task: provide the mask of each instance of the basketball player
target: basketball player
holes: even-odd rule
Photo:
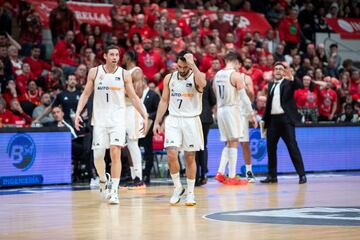
[[[142,180],[142,162],[141,151],[138,144],[138,139],[144,137],[144,131],[147,129],[142,129],[142,132],[140,131],[141,127],[140,121],[142,120],[140,114],[136,110],[132,103],[128,97],[126,97],[126,127],[127,147],[129,151],[132,162],[130,169],[131,169],[131,174],[134,182],[127,186],[129,190],[130,189],[142,189],[146,187],[145,183]],[[143,80],[144,76],[143,72],[140,68],[136,66],[137,58],[137,53],[132,50],[128,50],[124,55],[123,62],[131,75],[134,88],[137,95],[140,99],[142,97],[143,89]]]
[[[206,84],[205,74],[200,71],[195,64],[193,55],[185,51],[181,51],[178,56],[177,61],[177,71],[167,75],[164,79],[164,87],[161,99],[159,105],[153,129],[154,134],[159,134],[162,119],[168,108],[169,114],[165,121],[165,147],[167,151],[168,161],[171,177],[175,187],[170,202],[171,206],[179,203],[181,197],[185,191],[181,183],[179,172],[180,168],[178,160],[178,152],[181,148],[185,153],[187,184],[187,195],[185,205],[190,206],[196,205],[194,190],[196,172],[195,151],[203,150],[204,146],[202,128],[199,116],[202,110],[202,91]]]
[[[80,129],[82,120],[80,115],[87,102],[90,95],[94,92],[92,124],[93,126],[93,142],[92,147],[94,154],[94,164],[100,178],[100,196],[103,200],[109,198],[109,204],[119,204],[118,189],[121,171],[121,149],[125,144],[125,133],[126,129],[125,122],[126,107],[125,100],[125,91],[137,111],[139,111],[144,120],[144,129],[146,129],[147,121],[147,114],[142,107],[139,99],[135,93],[130,73],[124,69],[118,66],[119,58],[119,47],[112,45],[105,49],[104,57],[106,64],[90,69],[86,85],[84,90],[79,100],[76,112],[75,123],[76,129]],[[106,148],[110,148],[111,166],[111,180],[106,178],[104,157]]]
[[[251,158],[251,153],[249,141],[249,119],[253,124],[254,128],[257,128],[258,122],[257,124],[256,118],[251,117],[251,119],[247,116],[243,101],[240,101],[240,127],[242,135],[239,139],[239,141],[241,145],[246,168],[246,177],[249,183],[253,183],[257,182],[252,171]],[[253,102],[255,97],[253,83],[252,78],[248,75],[244,75],[243,81],[246,92],[251,102]]]
[[[226,65],[225,68],[217,72],[214,78],[213,86],[217,99],[217,114],[218,124],[222,141],[226,141],[226,145],[222,152],[220,164],[217,175],[216,174],[215,179],[227,185],[236,185],[247,184],[247,181],[243,181],[236,178],[236,169],[238,145],[239,140],[244,134],[240,125],[241,123],[241,107],[244,111],[244,115],[248,118],[250,115],[255,121],[255,116],[248,96],[246,92],[244,83],[246,75],[237,71],[239,68],[239,61],[236,53],[230,52],[224,57]],[[229,178],[226,179],[225,174],[225,168],[228,161],[229,163]]]

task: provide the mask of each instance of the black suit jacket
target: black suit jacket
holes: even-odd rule
[[[143,102],[145,106],[150,119],[154,121],[155,121],[156,115],[157,110],[160,99],[160,98],[154,91],[150,90],[149,90],[146,95]]]
[[[303,88],[303,84],[302,81],[298,80],[291,81],[286,79],[284,79],[281,84],[280,87],[280,98],[281,106],[283,109],[285,113],[289,118],[292,124],[296,125],[295,124],[300,122],[301,120],[301,116],[298,112],[298,110],[293,96],[296,89]],[[265,123],[265,128],[268,128],[270,123],[271,117],[271,111],[270,94],[272,87],[274,83],[272,82],[270,83],[269,84],[269,89],[267,98],[268,100],[266,104],[266,107],[265,112],[262,119]]]
[[[201,121],[202,123],[211,124],[213,123],[212,108],[215,104],[216,106],[216,97],[214,92],[211,86],[211,84],[209,80],[207,80],[207,83],[204,89],[203,88],[202,103],[202,112],[200,116]]]

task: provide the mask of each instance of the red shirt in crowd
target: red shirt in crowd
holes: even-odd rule
[[[138,55],[138,65],[143,71],[144,75],[148,78],[150,82],[154,82],[154,75],[157,73],[161,72],[165,72],[166,67],[164,61],[163,63],[162,58],[160,54],[156,52],[152,51],[148,52],[144,51]]]
[[[220,60],[221,68],[223,68],[225,64],[222,58],[218,56],[217,55],[213,56],[207,53],[202,59],[201,61],[200,68],[199,66],[200,71],[204,72],[206,73],[211,67],[211,63],[214,59],[218,59]]]
[[[350,81],[349,92],[351,95],[352,95],[358,92],[358,83],[354,82],[355,81]]]
[[[320,116],[325,116],[327,117],[331,115],[332,107],[333,104],[337,102],[337,95],[335,91],[331,89],[324,89],[320,91],[319,92],[318,98],[319,102],[319,108],[318,108]]]
[[[0,119],[3,125],[4,124],[15,124],[15,120],[16,116],[10,111],[6,109],[5,110],[5,111],[1,113],[0,111]]]
[[[248,70],[243,67],[240,70],[240,72],[245,73],[245,74],[250,76],[251,77],[253,82],[255,94],[257,91],[259,86],[262,84],[263,80],[263,72],[259,69],[253,66]]]
[[[288,16],[285,16],[281,21],[278,28],[280,40],[282,41],[294,43],[299,43],[300,41],[300,26],[297,20],[298,19],[293,19]]]
[[[184,36],[188,36],[192,31],[190,27],[187,23],[185,18],[182,18],[178,20],[178,25],[182,30],[182,35]]]
[[[35,76],[31,71],[27,77],[25,74],[21,74],[16,77],[16,86],[19,92],[19,94],[24,94],[26,91],[28,81],[37,79],[36,78]]]
[[[26,57],[23,61],[24,63],[28,63],[30,66],[31,70],[35,77],[36,78],[40,77],[44,69],[50,71],[52,66],[43,60],[39,59],[35,59],[31,57]]]
[[[41,105],[41,99],[42,91],[39,87],[35,92],[31,93],[30,91],[27,91],[19,97],[18,98],[19,101],[27,101],[31,102],[36,105],[38,106]]]
[[[63,40],[61,40],[55,45],[53,53],[51,57],[51,58],[55,65],[60,66],[61,66],[61,64],[69,65],[73,66],[77,66],[78,64],[76,60],[75,44],[68,44]]]
[[[141,28],[137,27],[135,25],[131,27],[128,34],[128,39],[131,39],[132,35],[136,32],[140,34],[143,39],[146,38],[152,38],[154,35],[153,30],[149,27],[146,24],[145,26]]]
[[[311,108],[311,109],[319,107],[318,106],[318,94],[316,90],[312,91],[311,91],[307,88],[303,88],[305,89],[297,89],[294,94],[294,98],[296,102],[297,107],[302,108]]]
[[[12,112],[6,109],[5,110],[3,113],[0,113],[0,118],[2,122],[2,124],[14,124],[20,127],[26,127],[31,124],[32,120],[27,114],[23,113],[19,113],[19,115],[16,115]]]

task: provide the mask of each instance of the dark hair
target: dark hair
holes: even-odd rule
[[[184,62],[186,62],[186,60],[184,56],[185,54],[190,53],[190,52],[186,50],[182,50],[184,51],[179,52],[177,57],[176,62],[180,60]]]
[[[105,54],[108,54],[109,51],[113,49],[115,49],[119,51],[120,53],[120,50],[118,46],[114,45],[110,45],[106,47],[105,48]]]
[[[240,57],[237,53],[233,52],[230,51],[230,52],[225,55],[224,58],[225,62],[229,62],[240,61]]]
[[[133,36],[136,35],[137,35],[137,36],[139,39],[139,43],[142,43],[142,36],[137,32],[135,32],[130,39],[131,40],[129,40],[131,45],[133,46],[134,45]]]
[[[287,68],[285,64],[283,62],[279,61],[277,61],[276,63],[275,61],[274,67],[278,66],[279,65],[283,66],[285,69]]]
[[[67,75],[67,78],[66,80],[67,82],[70,76],[74,76],[77,81],[76,75],[73,73],[71,73]]]
[[[63,109],[61,105],[54,105],[51,109],[52,112],[54,110],[52,109],[59,108],[63,113]]]
[[[133,62],[137,62],[137,58],[138,58],[136,51],[132,50],[129,50],[125,52],[125,55],[129,57],[129,59]]]
[[[335,43],[331,44],[329,47],[330,49],[334,47],[338,48],[338,45]]]

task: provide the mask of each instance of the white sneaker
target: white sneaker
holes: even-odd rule
[[[195,197],[193,193],[191,194],[189,194],[187,195],[185,205],[188,206],[195,206],[196,204]]]
[[[170,203],[171,205],[175,205],[180,202],[180,199],[183,194],[184,194],[185,190],[182,186],[181,188],[174,188],[174,190],[173,194],[170,199]]]
[[[111,177],[109,173],[106,173],[106,175],[107,181],[104,183],[99,180],[99,184],[100,198],[101,200],[105,200],[110,198],[111,181]]]
[[[90,188],[94,188],[94,189],[99,187],[100,185],[100,181],[99,177],[95,177],[97,178],[91,178],[90,183]]]
[[[117,190],[112,190],[110,194],[109,204],[119,204],[119,195]]]

